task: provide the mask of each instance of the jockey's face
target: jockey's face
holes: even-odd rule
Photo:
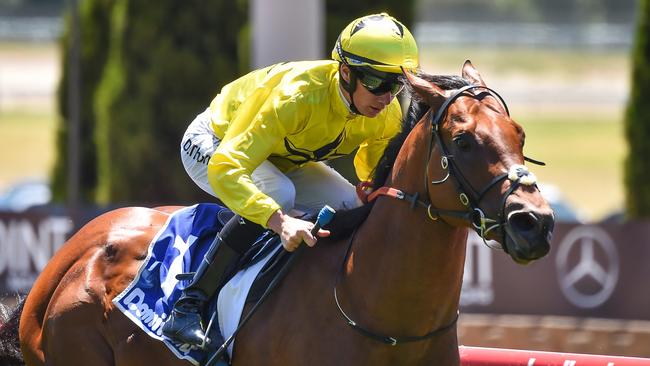
[[[357,80],[355,90],[353,96],[355,106],[362,115],[369,117],[376,117],[393,99],[395,97],[390,90],[378,94],[370,92],[366,86],[359,80]],[[344,79],[349,82],[351,70],[346,65],[342,65],[341,70],[341,74]],[[346,98],[350,102],[350,95],[345,91],[343,91]]]

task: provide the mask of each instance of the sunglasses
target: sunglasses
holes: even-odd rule
[[[369,92],[375,95],[382,95],[389,92],[394,96],[401,92],[404,87],[403,83],[399,81],[396,77],[383,77],[371,73],[358,70],[354,70],[358,80]]]

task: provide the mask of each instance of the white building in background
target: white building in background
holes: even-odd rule
[[[323,58],[324,42],[324,0],[252,0],[250,10],[252,41],[252,54],[251,67],[255,69],[279,62],[298,60],[311,60]]]

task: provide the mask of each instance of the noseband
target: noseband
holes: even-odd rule
[[[441,134],[440,127],[452,103],[467,91],[479,89],[485,90],[491,95],[498,99],[509,116],[509,110],[503,98],[495,91],[488,87],[479,85],[467,85],[455,91],[455,93],[446,99],[442,105],[434,115],[431,110],[427,113],[431,114],[431,135],[428,148],[428,158],[425,164],[425,182],[426,192],[429,193],[429,185],[440,185],[451,179],[455,185],[460,202],[468,209],[462,211],[441,209],[435,208],[431,203],[419,200],[417,193],[412,195],[396,189],[387,187],[382,187],[368,196],[369,202],[379,195],[385,195],[410,202],[412,207],[417,205],[426,208],[428,217],[435,221],[444,217],[455,217],[470,222],[472,227],[484,241],[488,241],[486,237],[494,229],[502,229],[502,246],[506,254],[508,250],[505,244],[506,236],[507,219],[505,212],[507,198],[519,187],[523,185],[536,185],[536,177],[526,166],[518,164],[512,165],[509,170],[497,176],[480,190],[475,190],[464,174],[445,144]],[[506,179],[510,180],[510,186],[501,199],[500,210],[496,218],[491,218],[486,215],[480,205],[482,200],[490,190]],[[428,173],[429,166],[434,144],[440,147],[440,166],[446,173],[444,178],[437,180],[430,180]],[[538,165],[546,165],[542,162],[524,156],[525,160]]]

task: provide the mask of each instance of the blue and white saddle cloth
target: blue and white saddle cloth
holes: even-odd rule
[[[199,204],[181,209],[172,213],[163,227],[151,241],[147,257],[131,284],[112,301],[131,320],[153,338],[163,341],[177,357],[187,360],[197,366],[207,356],[196,347],[173,342],[162,336],[162,325],[170,313],[173,305],[180,296],[186,281],[177,281],[176,275],[195,271],[224,222],[217,217],[230,214],[228,209],[216,204]],[[218,307],[218,316],[221,333],[225,340],[233,333],[239,322],[249,289],[260,271],[281,246],[270,250],[261,251],[266,255],[253,265],[238,273],[224,286],[219,295],[210,308]],[[228,352],[232,356],[233,341],[229,347]]]

